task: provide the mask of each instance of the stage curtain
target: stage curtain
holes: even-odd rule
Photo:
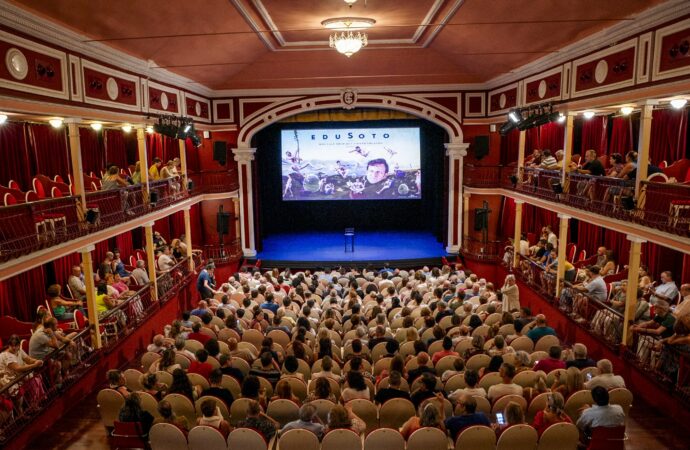
[[[184,218],[184,211],[179,211],[169,216],[170,228],[170,234],[171,232],[170,240],[175,239],[173,238],[178,238],[185,233]]]
[[[612,129],[608,149],[608,155],[618,153],[625,157],[626,153],[633,150],[633,124],[630,116],[625,117],[616,117],[611,120],[610,124]]]
[[[65,180],[69,179],[67,176],[70,172],[70,159],[65,128],[56,129],[49,125],[37,124],[28,124],[29,148],[29,153],[32,164],[33,175],[42,174],[51,178],[55,175],[59,175]]]
[[[99,134],[90,128],[81,127],[79,130],[80,146],[82,161],[82,168],[85,173],[93,172],[98,177],[100,177],[100,172],[105,169],[106,163],[106,156],[102,140]]]
[[[576,243],[578,250],[585,250],[588,256],[593,255],[596,250],[601,244],[603,240],[603,227],[580,220],[578,221],[577,234],[577,239]]]
[[[133,252],[134,247],[133,244],[132,234],[129,231],[118,235],[115,238],[115,248],[120,250],[122,260],[127,264],[129,264],[129,257]]]
[[[172,240],[169,216],[168,216],[154,222],[153,230],[159,232],[163,237],[168,244]]]
[[[534,127],[536,128],[531,128],[525,131],[526,134],[525,139],[525,158],[529,157],[534,149],[539,147],[540,142],[539,133],[539,127]]]
[[[3,162],[0,165],[0,184],[6,187],[11,179],[18,182],[23,191],[30,190],[33,174],[30,166],[28,153],[28,145],[26,133],[26,124],[15,122],[6,122],[0,129],[0,158]]]
[[[73,253],[52,261],[53,268],[55,275],[56,279],[56,283],[61,284],[64,291],[64,286],[67,282],[70,275],[72,267],[81,263],[81,257],[79,253]],[[64,292],[63,295],[67,295]]]
[[[676,161],[686,157],[688,118],[688,108],[682,110],[668,109],[654,110],[652,114],[653,120],[652,119],[650,146],[650,158],[653,164],[658,165],[660,162],[665,160],[669,165]]]
[[[178,140],[155,133],[145,135],[146,136],[147,158],[150,166],[152,163],[153,158],[157,157],[161,159],[164,163],[177,157],[179,157],[179,147]]]
[[[519,154],[519,139],[520,133],[518,129],[514,129],[506,135],[501,137],[501,144],[500,148],[501,156],[501,164],[506,165],[517,162]]]
[[[603,244],[608,250],[612,250],[617,264],[619,264],[622,271],[623,266],[628,264],[629,259],[630,243],[625,234],[608,229],[605,229],[604,234],[604,240]]]
[[[40,266],[3,281],[0,282],[0,315],[6,315],[15,317],[19,320],[26,321],[33,321],[35,317],[36,308],[45,303],[46,293],[44,267]]]
[[[105,158],[107,163],[116,165],[122,169],[126,169],[128,165],[127,151],[125,143],[124,132],[121,130],[114,130],[110,129],[104,131],[103,139],[105,150]]]
[[[514,199],[507,197],[503,197],[503,202],[499,219],[499,225],[500,229],[498,231],[504,240],[514,237],[516,212]]]
[[[376,109],[358,108],[350,111],[339,109],[328,109],[302,113],[279,121],[285,123],[314,122],[322,122],[343,121],[348,122],[355,121],[378,120],[417,119],[417,117],[401,111],[382,109]]]
[[[95,243],[95,248],[92,254],[92,258],[94,265],[94,270],[96,270],[100,264],[105,258],[105,254],[113,249],[113,247],[108,239],[100,242]]]
[[[593,148],[600,156],[606,153],[607,149],[607,122],[608,118],[605,116],[596,116],[588,120],[584,120],[582,124],[579,154],[584,155],[585,151]]]
[[[553,122],[546,124],[539,127],[539,149],[549,149],[553,155],[558,150],[562,150],[564,145],[565,127],[564,125],[557,122]]]

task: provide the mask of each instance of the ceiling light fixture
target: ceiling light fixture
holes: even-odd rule
[[[8,119],[8,116],[4,114],[0,114],[0,124],[4,124]]]
[[[557,121],[559,123],[564,123],[566,121],[566,117],[563,113],[559,113]]]
[[[358,30],[370,28],[376,23],[375,19],[359,17],[339,17],[335,18],[330,18],[321,22],[321,25],[328,29],[345,31],[350,30]]]
[[[154,133],[154,129],[153,126],[150,125],[146,127],[146,131],[148,134],[152,134]]]
[[[670,103],[673,108],[678,109],[682,109],[687,103],[687,99],[672,99]]]
[[[587,111],[583,112],[584,119],[591,119],[596,114],[592,111]]]
[[[365,32],[355,31],[372,27],[376,23],[375,19],[354,17],[342,17],[327,19],[320,23],[327,29],[339,30],[329,36],[329,46],[336,49],[340,53],[350,57],[368,44],[367,36]]]
[[[102,124],[97,122],[90,124],[91,128],[96,131],[100,131],[102,128]]]
[[[511,111],[508,115],[509,118],[515,123],[516,123],[520,122],[522,118],[519,115],[519,111]]]
[[[130,133],[132,130],[132,126],[128,124],[126,124],[121,127],[124,132],[126,133]]]
[[[626,116],[631,114],[634,110],[634,108],[630,106],[625,106],[620,108],[620,110],[622,114]]]
[[[350,7],[351,7],[358,1],[356,0],[344,0],[345,3]]]
[[[63,123],[63,119],[59,118],[49,119],[49,124],[54,128],[59,128],[61,127]]]

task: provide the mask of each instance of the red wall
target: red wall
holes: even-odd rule
[[[469,206],[468,235],[473,238],[478,239],[482,238],[482,231],[474,231],[474,209],[483,207],[483,201],[487,201],[491,212],[489,215],[488,234],[488,240],[498,240],[499,224],[498,223],[502,205],[502,196],[498,195],[473,195],[470,196],[469,202]]]
[[[202,145],[199,149],[199,162],[201,171],[215,171],[227,169],[234,169],[236,174],[237,164],[234,160],[232,155],[231,150],[236,144],[237,140],[237,131],[220,131],[218,132],[211,132],[211,139],[202,139]],[[227,142],[228,148],[228,154],[226,166],[221,166],[217,161],[213,160],[213,147],[215,141],[223,141]]]
[[[215,245],[219,244],[218,233],[216,227],[217,221],[216,216],[222,204],[224,212],[229,212],[231,215],[230,221],[229,234],[224,235],[224,244],[228,244],[235,239],[237,226],[234,213],[234,205],[232,199],[224,199],[224,200],[202,201],[200,205],[201,220],[203,229],[203,240],[205,245]]]
[[[500,162],[500,134],[497,132],[490,132],[490,125],[469,125],[462,128],[464,141],[471,144],[468,150],[468,154],[464,159],[465,164],[490,166],[493,165],[498,165]],[[489,135],[489,141],[490,145],[488,154],[480,160],[477,160],[474,156],[474,149],[473,144],[475,136],[484,136]]]

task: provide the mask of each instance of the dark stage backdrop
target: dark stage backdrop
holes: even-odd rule
[[[256,149],[257,184],[260,216],[259,225],[259,237],[285,232],[319,230],[341,230],[347,227],[354,227],[360,230],[416,230],[431,231],[441,242],[443,236],[444,186],[446,133],[442,128],[422,120],[390,120],[386,121],[286,123],[278,123],[264,129],[254,137],[253,144]],[[281,129],[340,128],[364,128],[369,127],[420,127],[422,180],[422,200],[393,200],[379,201],[375,200],[337,201],[283,201],[281,197]]]

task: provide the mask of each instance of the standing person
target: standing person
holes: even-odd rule
[[[201,270],[197,279],[197,290],[200,294],[202,299],[208,299],[213,298],[216,292],[215,287],[215,280],[213,276],[215,267],[213,264],[207,264],[205,268]]]
[[[519,294],[519,290],[515,278],[516,277],[512,274],[507,275],[503,286],[500,291],[503,294],[502,299],[503,304],[501,310],[511,312],[516,311],[520,309]]]

